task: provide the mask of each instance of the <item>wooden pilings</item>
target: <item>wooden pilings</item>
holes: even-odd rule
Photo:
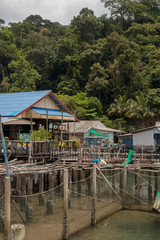
[[[53,204],[54,193],[54,189],[53,191],[54,185],[54,176],[52,172],[50,172],[49,175],[49,191],[50,189],[48,196],[47,202],[46,204],[47,208],[47,212],[48,214],[52,214],[53,212],[54,202]]]
[[[22,197],[20,203],[20,207],[21,211],[24,211],[25,210],[26,198],[26,176],[24,175],[25,176],[21,176],[21,195]]]
[[[64,169],[64,217],[63,232],[63,239],[68,239],[68,169]]]
[[[151,204],[152,202],[152,185],[150,184],[152,184],[151,180],[152,174],[153,173],[149,172],[148,181],[148,203]]]
[[[4,217],[4,239],[7,240],[11,240],[11,234],[10,230],[11,224],[11,201],[10,197],[11,199],[10,193],[11,195],[11,188],[10,177],[5,177],[5,200]]]
[[[138,174],[135,174],[135,186],[136,186],[135,188],[136,192],[135,190],[135,195],[136,199],[135,200],[138,205],[140,204],[140,163],[138,160],[137,167],[136,173]]]
[[[126,207],[126,198],[127,184],[127,158],[125,159],[124,172],[123,187],[123,195],[122,208],[125,209]]]
[[[93,188],[92,205],[91,208],[91,226],[95,226],[96,224],[96,163],[94,163],[93,166],[93,174],[92,178]]]
[[[158,173],[156,171],[154,174],[155,183],[154,194],[154,198],[155,200],[156,196],[158,188]]]
[[[44,193],[43,195],[44,187],[44,175],[45,174],[41,173],[39,175],[39,197],[38,195],[39,201],[39,205],[43,206],[44,204]]]

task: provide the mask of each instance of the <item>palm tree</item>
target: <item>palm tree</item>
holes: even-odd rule
[[[120,94],[117,99],[114,100],[114,103],[111,104],[108,110],[108,114],[111,115],[118,115],[118,116],[123,118],[125,115],[127,108],[126,109],[127,104],[126,106],[127,99],[126,95],[121,96]]]
[[[126,116],[129,118],[133,118],[140,119],[142,123],[142,126],[145,127],[149,118],[154,116],[154,112],[150,109],[150,107],[148,103],[149,101],[142,92],[141,95],[137,96],[136,95],[136,100],[130,99],[127,102],[127,107]]]

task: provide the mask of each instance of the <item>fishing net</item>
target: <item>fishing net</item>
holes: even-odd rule
[[[122,176],[122,171],[117,170],[117,171],[106,170],[104,171],[97,172],[97,191],[96,189],[97,196],[96,206],[97,210],[96,214],[97,220],[99,220],[103,218],[113,214],[115,212],[121,209],[122,205],[121,198],[121,192],[120,188],[121,180],[120,180]]]
[[[47,191],[30,195],[24,196],[20,196],[12,195],[11,198],[12,205],[11,206],[11,217],[12,223],[25,223],[26,239],[61,239],[63,231],[63,184]]]
[[[127,185],[127,206],[130,208],[144,210],[152,210],[152,207],[155,200],[156,195],[159,190],[160,182],[160,176],[158,172],[144,171],[143,170],[141,171],[130,169],[129,169],[127,175],[128,173],[127,180],[128,178]]]
[[[89,226],[91,222],[91,207],[92,197],[91,199],[92,193],[92,176],[88,176],[87,178],[83,172],[81,174],[81,180],[73,182],[69,182],[69,199],[68,204],[69,208],[68,215],[69,235],[79,231],[87,226]]]

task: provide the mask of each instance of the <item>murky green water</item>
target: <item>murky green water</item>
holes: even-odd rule
[[[96,227],[87,229],[84,231],[77,234],[70,239],[73,240],[77,240],[81,239],[88,240],[159,240],[160,238],[160,214],[153,213],[149,213],[134,211],[120,211],[112,217],[98,223]]]

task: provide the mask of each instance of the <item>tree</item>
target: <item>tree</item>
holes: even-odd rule
[[[78,16],[73,18],[73,19],[71,22],[71,28],[73,28],[75,32],[79,35],[81,41],[85,41],[91,43],[100,35],[100,32],[103,26],[102,22],[95,16],[93,11],[87,8],[83,8],[80,12]]]
[[[30,62],[27,62],[23,56],[20,56],[19,60],[16,61],[14,60],[9,63],[8,67],[10,71],[10,75],[9,76],[11,88],[10,87],[10,92],[16,92],[31,91],[36,90],[36,82],[40,80],[41,78],[41,77],[34,68],[33,69],[29,63]]]
[[[65,105],[67,107],[81,120],[93,120],[98,117],[102,117],[101,116],[103,112],[102,109],[102,105],[100,101],[95,97],[87,97],[87,95],[85,93],[81,92],[73,96],[63,95],[58,95],[58,97]]]
[[[127,107],[127,99],[126,95],[121,96],[120,94],[118,97],[119,98],[117,98],[113,101],[115,102],[111,104],[108,110],[108,114],[111,115],[113,115],[119,117],[124,117],[126,113]]]
[[[88,83],[86,85],[86,90],[89,95],[96,96],[99,100],[101,99],[101,95],[103,92],[105,96],[106,95],[108,91],[108,76],[105,69],[98,63],[95,63],[91,68],[91,74],[90,72]]]
[[[131,99],[130,98],[127,102],[127,107],[126,116],[130,118],[133,118],[141,120],[141,123],[143,127],[146,127],[147,125],[147,121],[148,119],[153,117],[154,116],[154,112],[151,109],[149,105],[149,101],[144,94],[144,93],[139,94],[141,95],[137,95],[135,100]]]
[[[68,79],[64,77],[62,77],[62,79],[60,83],[58,84],[57,88],[58,94],[63,94],[71,96],[78,92],[79,87],[78,83],[76,79]]]
[[[5,22],[3,19],[0,19],[0,29],[2,25],[6,23]]]

